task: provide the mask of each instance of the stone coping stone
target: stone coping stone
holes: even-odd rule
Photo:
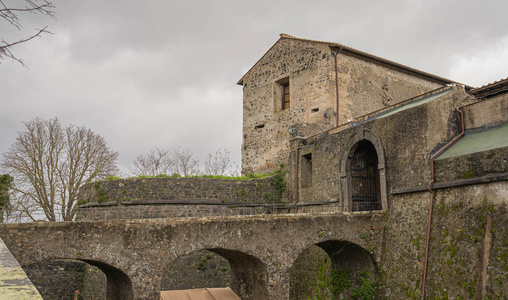
[[[1,238],[0,239],[0,298],[6,300],[11,300],[35,299],[33,300],[43,299],[24,271],[9,250]]]

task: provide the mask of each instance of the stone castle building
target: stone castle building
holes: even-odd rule
[[[277,177],[232,181],[203,178],[139,178],[87,183],[80,192],[79,223],[57,224],[58,230],[44,224],[1,227],[0,236],[24,264],[25,269],[37,274],[42,268],[38,264],[55,258],[74,259],[96,266],[106,274],[109,299],[116,299],[110,291],[125,290],[128,299],[156,299],[162,290],[229,285],[243,299],[305,299],[312,296],[320,279],[319,269],[324,258],[343,279],[340,292],[327,286],[328,299],[351,299],[362,289],[379,299],[508,299],[508,107],[508,78],[477,88],[468,86],[405,66],[340,44],[302,39],[283,34],[280,38],[238,82],[243,88],[243,116],[242,173],[247,174],[279,170]],[[66,249],[54,249],[38,240],[39,232],[65,236]],[[220,273],[215,282],[207,275]],[[41,271],[42,283],[48,277]],[[207,274],[198,280],[196,274]]]
[[[338,44],[300,39],[284,34],[238,82],[243,86],[243,123],[242,170],[244,174],[270,172],[283,166],[282,171],[286,187],[282,195],[271,179],[225,182],[186,178],[135,179],[97,183],[83,187],[81,195],[91,203],[82,206],[83,218],[150,218],[192,216],[279,214],[334,212],[337,219],[346,218],[349,224],[344,230],[358,226],[360,220],[371,220],[372,225],[352,241],[326,241],[314,244],[303,252],[287,253],[296,257],[291,274],[299,274],[303,268],[313,271],[291,276],[289,299],[311,296],[300,279],[317,277],[308,262],[328,257],[337,271],[351,271],[352,287],[343,296],[354,290],[355,281],[364,270],[378,274],[375,281],[377,298],[402,299],[418,297],[424,293],[427,298],[443,297],[471,299],[502,299],[508,297],[507,281],[508,233],[508,78],[476,89]],[[105,202],[100,204],[100,190],[107,191]],[[363,242],[371,243],[368,249],[358,247]],[[350,249],[334,257],[342,249]]]
[[[335,127],[350,123],[359,117],[393,105],[452,83],[453,81],[427,73],[336,43],[308,40],[282,34],[280,38],[237,83],[243,86],[243,125],[242,166],[244,174],[272,171],[288,160],[289,146],[289,139],[299,136],[307,137]]]

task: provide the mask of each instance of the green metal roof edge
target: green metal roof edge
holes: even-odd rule
[[[416,107],[435,100],[449,93],[454,89],[450,87],[449,89],[443,91],[423,98],[416,101],[405,104],[392,109],[373,116],[367,119],[366,121],[382,118],[392,115],[411,108]]]
[[[492,128],[478,132],[477,130],[473,130],[467,131],[463,138],[458,141],[448,149],[436,158],[436,160],[440,160],[448,158],[461,156],[469,154],[481,152],[499,148],[508,147],[508,123]]]

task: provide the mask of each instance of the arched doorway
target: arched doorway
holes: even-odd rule
[[[373,144],[369,141],[365,140],[361,140],[354,146],[353,155],[349,157],[348,161],[350,174],[351,194],[351,211],[362,211],[381,210],[382,208],[380,194],[380,190],[379,173],[377,168],[378,164],[377,154]]]
[[[346,145],[341,161],[340,168],[340,178],[342,195],[341,199],[345,211],[363,211],[386,210],[388,205],[387,201],[386,188],[385,161],[384,150],[379,137],[369,130],[365,128],[360,127],[355,129],[350,139]]]

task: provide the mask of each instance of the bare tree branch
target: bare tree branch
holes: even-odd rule
[[[181,146],[173,149],[173,154],[175,165],[175,172],[183,176],[196,175],[199,173],[199,159],[196,158],[191,150],[187,149],[182,149]]]
[[[155,176],[164,174],[169,175],[178,174],[182,176],[195,175],[199,174],[199,160],[194,155],[192,151],[188,149],[183,149],[180,147],[175,147],[173,151],[156,148],[145,155],[139,155],[133,163],[133,165],[128,167],[131,173],[136,176]]]
[[[3,19],[20,31],[22,26],[21,21],[20,14],[27,13],[39,14],[48,16],[55,19],[56,12],[54,10],[55,7],[51,1],[45,0],[25,0],[25,7],[9,7],[5,2],[5,0],[0,0],[0,19]],[[11,48],[22,43],[28,42],[36,37],[40,37],[44,33],[52,33],[48,31],[46,26],[41,29],[36,29],[36,34],[32,35],[28,37],[19,39],[17,42],[7,42],[2,38],[0,46],[0,59],[10,58],[25,66],[22,60],[18,58],[12,53]]]
[[[129,169],[133,175],[138,176],[155,176],[164,174],[169,176],[175,172],[175,163],[170,151],[157,148],[155,150],[151,149],[150,152],[145,155],[139,155],[134,162],[132,166],[129,166]]]
[[[208,175],[219,175],[224,176],[231,175],[232,171],[231,170],[232,166],[230,156],[230,152],[226,150],[218,149],[214,155],[210,154],[208,156],[204,163],[204,173]]]

